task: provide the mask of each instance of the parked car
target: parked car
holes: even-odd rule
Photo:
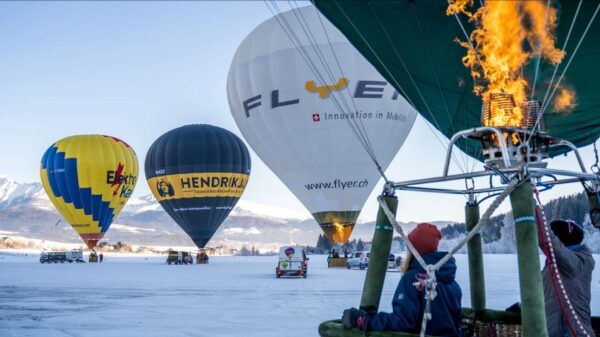
[[[177,251],[172,250],[168,252],[166,263],[170,265],[173,264],[193,264],[193,258],[190,252],[178,251]]]
[[[67,261],[67,256],[66,252],[62,251],[60,252],[42,252],[41,256],[40,257],[40,263],[63,263]]]
[[[401,266],[403,262],[403,258],[402,255],[398,255],[395,259],[395,269],[398,269],[396,270],[401,271]]]
[[[396,260],[397,260],[394,254],[389,254],[388,261],[388,266],[387,264],[388,269],[396,269],[397,267]],[[401,262],[401,257],[400,260]]]
[[[368,262],[371,255],[370,251],[359,251],[352,253],[348,259],[346,265],[347,269],[357,268],[362,269],[364,269],[368,267]]]
[[[305,278],[307,277],[307,267],[309,258],[307,257],[306,252],[303,247],[293,246],[280,247],[278,258],[279,258],[278,264],[276,268],[276,277],[279,278],[282,276],[301,276]]]

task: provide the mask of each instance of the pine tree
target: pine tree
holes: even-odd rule
[[[362,251],[366,248],[364,248],[364,244],[362,240],[359,237],[358,243],[357,241],[356,251]]]

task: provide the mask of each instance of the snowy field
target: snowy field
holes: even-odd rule
[[[167,266],[164,257],[122,257],[108,256],[104,264],[65,264],[43,265],[38,262],[39,255],[0,251],[0,337],[42,336],[46,337],[119,336],[169,337],[186,336],[317,336],[317,325],[324,320],[339,318],[343,309],[359,304],[365,272],[359,270],[327,269],[325,256],[311,256],[308,279],[276,279],[274,273],[277,257],[212,257],[209,265]],[[519,300],[516,255],[486,255],[485,259],[488,307],[502,309]],[[400,276],[399,272],[388,272],[382,299],[382,310],[391,310],[391,298]],[[459,272],[458,281],[463,288],[463,304],[469,306],[467,259],[465,255],[457,255]],[[592,310],[595,315],[600,315],[600,256],[596,256],[598,268],[594,271]]]

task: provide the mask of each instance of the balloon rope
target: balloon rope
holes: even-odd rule
[[[271,1],[273,8],[265,1],[266,6],[267,6],[280,26],[301,55],[313,74],[325,85],[326,82],[318,68],[311,59],[309,54],[301,43],[299,38],[292,29],[290,24],[282,13],[275,1]],[[379,172],[383,175],[387,183],[387,179],[385,176],[381,167],[377,161],[374,155],[369,149],[363,135],[351,124],[351,128],[368,154],[374,162]],[[339,112],[343,114],[344,110],[341,105],[336,96],[332,94],[331,98]]]
[[[312,32],[310,26],[306,20],[302,12],[292,6],[290,0],[289,2],[291,8],[307,38],[317,53],[321,62],[329,77],[331,83],[334,83],[339,79],[334,76],[333,72],[318,45],[317,41]],[[364,146],[371,156],[375,161],[376,166],[380,167],[378,162],[368,134],[361,119],[354,119],[346,118],[345,121],[350,124],[355,123],[354,127],[361,136]],[[342,77],[345,77],[343,70],[332,45],[325,27],[323,24],[320,13],[317,16],[320,21],[335,61]],[[348,86],[345,86],[346,91],[355,111],[359,111],[355,101],[352,99],[352,95]],[[340,94],[340,98],[344,104],[346,111],[352,111],[344,95]],[[332,97],[337,94],[337,92],[331,92]]]
[[[560,77],[546,102],[543,102],[543,106],[534,126],[535,127],[539,122],[549,105],[549,103],[553,98],[556,91],[558,89],[563,78],[575,56],[581,44],[585,38],[590,28],[600,9],[600,1],[597,7],[588,23],[586,28],[578,42],[577,46],[571,54],[569,60],[563,70]]]
[[[414,17],[420,32],[421,39],[425,48],[428,59],[431,66],[432,71],[434,75],[439,93],[441,97],[447,116],[453,134],[457,132],[452,119],[447,102],[446,97],[441,87],[441,81],[440,83],[438,72],[434,64],[430,49],[427,43],[422,25],[418,15],[417,14],[414,2],[411,6]],[[462,163],[467,171],[469,166],[468,160],[469,156],[462,152],[460,152],[463,163]],[[468,149],[469,142],[465,142],[467,146],[467,153]]]
[[[564,52],[566,49],[567,44],[570,38],[574,25],[577,20],[578,16],[583,0],[580,0],[578,6],[574,15],[573,20],[571,20],[571,24],[561,50]],[[553,84],[555,78],[558,71],[558,67],[560,63],[558,63],[554,66],[554,70],[550,81],[546,90],[546,92],[542,101],[542,103],[545,102],[548,97],[549,94]]]
[[[391,47],[415,89],[419,97],[423,103],[434,125],[438,130],[442,130],[436,118],[424,97],[421,91],[391,38],[375,11],[369,2],[366,2],[383,32],[388,42]],[[396,78],[391,72],[386,65],[375,51],[369,42],[352,21],[340,5],[335,1],[340,11],[355,30],[358,35],[377,59],[379,63],[387,73],[389,77],[394,83],[395,88],[401,91],[408,102],[412,105],[415,110],[419,111],[409,95],[407,95],[405,91]],[[447,148],[449,143],[448,139],[441,138],[428,122],[427,126],[443,148]],[[457,166],[464,173],[465,171],[455,157],[451,158]]]
[[[541,61],[541,56],[543,48],[542,45],[543,41],[540,41],[539,42],[538,51],[536,54],[536,64],[535,68],[534,81],[532,87],[531,99],[534,99],[535,97],[536,86],[538,78],[539,73],[539,69]],[[547,3],[545,17],[542,40],[543,40],[546,35],[546,30],[550,9],[550,0],[547,0]]]

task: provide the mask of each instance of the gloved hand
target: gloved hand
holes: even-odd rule
[[[342,321],[344,328],[356,328],[361,330],[365,330],[367,322],[370,317],[365,311],[354,308],[350,308],[343,311]]]

